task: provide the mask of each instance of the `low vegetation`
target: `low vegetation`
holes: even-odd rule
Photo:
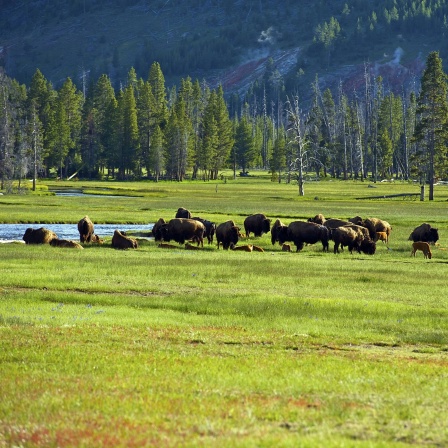
[[[418,186],[406,183],[376,184],[374,191],[364,182],[307,182],[307,195],[299,198],[296,185],[271,183],[261,175],[218,183],[115,183],[63,182],[46,185],[77,188],[118,197],[66,197],[34,194],[1,196],[0,222],[74,223],[87,213],[93,221],[121,224],[154,222],[160,217],[171,219],[179,206],[218,223],[232,218],[242,227],[245,216],[259,212],[288,223],[322,213],[327,217],[374,216],[388,220],[393,228],[389,243],[378,242],[375,256],[343,253],[323,253],[320,244],[307,246],[299,253],[288,253],[270,244],[270,234],[242,241],[263,247],[265,251],[249,253],[217,250],[215,245],[205,245],[204,250],[162,249],[152,240],[138,235],[138,250],[112,250],[109,237],[102,245],[86,245],[83,251],[14,243],[0,245],[0,282],[0,446],[310,446],[355,446],[364,447],[445,446],[448,434],[443,415],[447,402],[448,301],[446,297],[446,267],[448,263],[447,186],[437,186],[436,200],[421,202],[399,198],[358,200],[354,198],[418,191]],[[422,252],[411,258],[410,232],[423,221],[439,228],[440,240],[432,249],[432,260],[424,259]]]

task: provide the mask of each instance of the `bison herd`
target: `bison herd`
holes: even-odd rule
[[[319,214],[305,221],[294,221],[285,226],[278,218],[271,227],[271,220],[261,213],[248,216],[244,221],[245,238],[253,234],[256,238],[271,232],[271,244],[279,243],[284,251],[291,251],[291,242],[296,248],[296,252],[301,251],[305,245],[321,243],[323,251],[329,251],[329,242],[334,241],[334,254],[346,247],[350,253],[354,251],[370,255],[375,254],[377,241],[388,243],[392,228],[387,221],[376,218],[362,218],[358,216],[344,220],[325,217]],[[239,226],[232,220],[217,224],[199,217],[193,217],[187,209],[179,207],[174,218],[166,222],[162,217],[153,226],[152,235],[161,248],[172,248],[179,247],[170,244],[171,240],[184,246],[189,250],[203,248],[205,238],[212,245],[215,234],[218,250],[221,244],[224,250],[263,251],[261,247],[250,244],[237,246],[240,239],[244,237]],[[82,249],[82,245],[73,241],[59,239],[53,231],[43,227],[38,229],[27,228],[23,238],[26,244],[49,244],[56,247],[66,247]],[[438,230],[427,223],[423,223],[412,231],[408,239],[416,243],[434,244],[439,240]],[[94,225],[88,216],[84,216],[77,224],[81,243],[95,243],[102,244],[103,240],[94,233]],[[111,243],[112,247],[118,249],[138,249],[138,241],[115,229]],[[414,244],[412,255],[415,255],[415,250],[425,247],[424,256],[432,257],[424,245]]]

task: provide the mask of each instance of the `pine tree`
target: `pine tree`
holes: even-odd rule
[[[156,122],[162,130],[166,124],[168,115],[167,102],[166,90],[165,83],[165,79],[160,66],[159,62],[154,62],[151,66],[149,73],[148,80],[151,86],[154,97],[155,102],[154,106],[155,106],[154,114],[156,118]]]
[[[119,121],[118,128],[119,132],[118,141],[118,175],[120,179],[124,179],[127,173],[140,174],[140,168],[139,163],[140,159],[139,146],[139,139],[136,103],[134,93],[134,87],[128,86],[120,95],[118,103],[118,117]]]
[[[249,167],[256,157],[256,153],[254,145],[254,141],[252,137],[252,131],[250,123],[246,115],[243,115],[237,126],[235,136],[236,160],[239,166],[241,167],[243,175],[246,175]]]
[[[429,183],[430,188],[429,195],[429,200],[434,200],[434,182],[435,176],[442,174],[446,167],[447,153],[446,142],[448,138],[448,111],[447,88],[447,75],[443,72],[442,61],[438,52],[431,52],[427,58],[426,65],[421,81],[421,89],[417,101],[417,123],[414,134],[414,139],[418,142],[421,149],[416,155],[417,171],[420,175],[424,175]]]
[[[43,145],[41,158],[44,160],[48,157],[50,149],[50,125],[54,111],[54,104],[57,97],[57,93],[53,88],[50,82],[46,80],[38,68],[32,78],[27,97],[27,111],[36,110],[38,117],[42,127],[42,141]]]

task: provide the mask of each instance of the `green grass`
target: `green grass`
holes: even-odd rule
[[[321,213],[332,217],[373,216],[385,219],[394,226],[389,245],[379,244],[375,256],[323,253],[320,245],[306,246],[301,253],[285,253],[270,244],[270,234],[249,241],[265,248],[265,253],[246,253],[217,250],[215,245],[198,251],[160,249],[154,242],[141,239],[138,251],[113,251],[107,238],[103,246],[86,246],[83,251],[8,243],[0,246],[0,446],[245,446],[364,447],[445,446],[448,432],[443,416],[446,411],[448,351],[448,303],[446,287],[448,217],[446,213],[448,188],[436,187],[436,201],[370,200],[356,201],[355,196],[408,192],[415,185],[378,185],[374,191],[364,183],[318,182],[306,184],[306,198],[298,198],[295,185],[273,184],[261,176],[218,183],[81,183],[90,191],[119,189],[124,198],[74,198],[30,195],[1,197],[0,222],[38,222],[77,222],[86,212],[95,222],[150,223],[159,217],[172,218],[179,205],[219,223],[233,217],[241,226],[246,215],[260,211],[287,222]],[[409,232],[424,220],[438,226],[441,239],[430,260],[410,257]]]

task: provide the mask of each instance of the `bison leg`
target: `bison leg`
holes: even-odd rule
[[[304,246],[304,242],[302,241],[298,241],[294,243],[296,246],[296,252],[298,252],[302,250]]]

